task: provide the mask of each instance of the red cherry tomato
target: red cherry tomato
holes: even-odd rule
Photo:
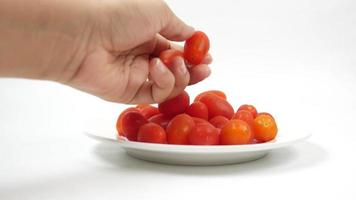
[[[220,136],[220,141],[222,145],[231,145],[244,144],[248,144],[251,140],[252,142],[252,136],[250,128],[248,124],[244,121],[236,119],[234,119],[230,121],[221,129]]]
[[[223,116],[229,119],[230,119],[233,117],[234,113],[233,107],[226,101],[215,95],[209,94],[205,94],[200,100],[200,102],[204,103],[208,108],[209,118],[210,119],[216,116]]]
[[[227,100],[227,98],[224,92],[217,90],[208,90],[210,91],[206,91],[199,94],[195,97],[194,102],[200,101],[200,100],[204,95],[208,94],[212,94],[222,98],[222,99]]]
[[[141,113],[137,112],[133,111],[135,112],[129,112],[125,113],[122,117],[122,124],[123,134],[128,140],[133,141],[137,141],[137,134],[140,127],[148,122],[144,116]]]
[[[178,50],[172,49],[167,49],[169,50],[162,51],[159,56],[159,57],[164,64],[168,67],[172,66],[173,59],[178,56],[182,57],[183,59],[183,52],[182,52]]]
[[[141,112],[136,108],[131,107],[126,109],[122,112],[121,112],[117,120],[116,127],[117,130],[119,135],[121,136],[125,136],[123,134],[122,123],[122,119],[124,114],[130,112],[139,112],[137,113]]]
[[[245,110],[240,110],[236,112],[233,118],[233,119],[237,119],[245,121],[249,126],[253,126],[254,120],[253,114],[249,111]]]
[[[223,116],[216,116],[209,120],[209,121],[212,125],[219,129],[220,129],[230,121],[225,117]]]
[[[194,128],[188,135],[188,139],[190,144],[195,145],[218,145],[219,143],[219,130],[209,123],[197,123]]]
[[[209,121],[202,119],[203,118],[192,117],[194,121],[196,124],[199,123],[208,123],[209,125]]]
[[[274,120],[276,119],[269,113],[265,112],[261,112],[257,114],[257,116],[259,115],[266,114],[264,115],[268,115]]]
[[[165,129],[166,128],[168,124],[171,119],[171,118],[164,115],[160,113],[160,114],[155,115],[148,119],[149,122],[151,122],[155,123],[159,125],[163,128]]]
[[[208,52],[210,47],[210,43],[208,38],[206,34],[200,31],[196,31],[190,38],[186,40],[184,47],[184,58],[191,64],[196,65],[200,64]]]
[[[193,117],[201,118],[207,120],[208,120],[208,110],[207,106],[203,103],[199,102],[194,102],[187,108],[186,113],[187,114]]]
[[[143,116],[147,119],[148,119],[153,116],[160,113],[158,109],[158,108],[155,107],[151,105],[147,104],[139,104],[135,107],[138,108]]]
[[[266,142],[272,140],[276,137],[278,130],[275,120],[269,115],[263,114],[259,114],[254,120],[254,136],[257,141]]]
[[[242,110],[246,110],[252,113],[254,118],[257,116],[257,112],[256,108],[252,105],[244,104],[245,105],[241,105],[238,109],[238,111]]]
[[[163,143],[161,144],[167,143],[166,137],[166,133],[164,129],[160,126],[154,123],[150,122],[145,124],[140,127],[138,133],[137,137],[137,141],[141,142],[156,143]]]
[[[183,91],[183,92],[175,97],[158,104],[158,108],[160,112],[167,116],[171,117],[185,112],[185,111],[189,106],[189,96],[187,92]]]
[[[189,115],[185,114],[182,114],[175,116],[169,123],[166,129],[167,131],[167,139],[169,144],[189,144],[188,141],[188,134],[193,130],[195,126],[195,122],[194,121]]]

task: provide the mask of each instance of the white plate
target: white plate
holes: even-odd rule
[[[279,131],[278,135],[274,141],[259,144],[237,145],[205,146],[181,145],[159,144],[144,143],[127,141],[126,138],[116,138],[116,134],[115,131],[106,131],[95,129],[97,130],[89,130],[85,133],[90,137],[100,141],[109,142],[114,142],[121,146],[130,156],[144,160],[168,164],[185,165],[220,165],[240,163],[256,160],[263,157],[268,154],[271,150],[289,146],[302,141],[310,137],[310,134],[304,134],[301,132],[297,132],[293,134],[289,132],[286,133]]]

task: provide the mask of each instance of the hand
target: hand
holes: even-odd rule
[[[157,55],[162,51],[171,48],[176,48],[181,49],[183,48],[173,44],[168,40],[179,41],[183,41],[190,37],[193,33],[194,29],[188,26],[173,14],[173,13],[163,1],[152,0],[138,1],[129,0],[125,1],[114,1],[104,1],[99,11],[95,9],[95,26],[93,26],[91,35],[87,39],[85,46],[87,46],[81,64],[75,69],[72,77],[64,82],[74,87],[93,94],[110,101],[125,103],[152,103],[161,102],[180,93],[189,84],[194,84],[206,78],[211,73],[207,65],[211,63],[211,57],[207,56],[203,63],[196,67],[186,66],[182,58],[176,58],[170,71],[158,58],[150,58]]]

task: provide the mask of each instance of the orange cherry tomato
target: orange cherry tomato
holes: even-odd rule
[[[125,136],[123,134],[122,121],[123,115],[128,112],[138,112],[138,113],[140,112],[137,108],[131,107],[129,108],[128,108],[121,112],[117,120],[116,127],[117,130],[119,135],[121,136]]]
[[[195,123],[193,119],[189,115],[185,114],[180,114],[176,116],[169,122],[169,123],[166,129],[167,133],[167,139],[169,144],[181,144],[185,145],[189,144],[188,141],[188,135],[194,128],[195,127]]]
[[[266,114],[264,115],[268,115],[274,120],[276,119],[269,113],[265,112],[261,112],[257,114],[257,116],[259,115]]]
[[[122,126],[123,134],[128,140],[133,141],[137,141],[137,134],[140,127],[148,122],[144,116],[141,113],[133,111],[134,112],[128,112],[122,115]]]
[[[230,121],[221,129],[220,136],[220,143],[223,145],[229,145],[248,144],[251,140],[252,142],[252,134],[249,125],[244,121],[236,119],[234,119]]]
[[[209,123],[196,123],[194,128],[188,135],[188,139],[190,144],[193,145],[218,145],[219,143],[219,130]]]
[[[161,114],[157,114],[148,119],[149,122],[151,122],[155,123],[159,125],[163,128],[165,129],[166,128],[168,124],[171,119],[171,118],[164,115],[160,113]]]
[[[216,116],[209,120],[209,121],[212,125],[219,129],[220,129],[228,123],[229,121],[226,117],[222,116]]]
[[[238,108],[237,112],[238,111],[242,110],[246,110],[250,112],[251,112],[254,118],[257,116],[257,112],[256,108],[252,105],[246,104],[242,105]]]
[[[186,113],[187,114],[193,117],[201,118],[207,120],[208,120],[208,109],[206,105],[204,103],[200,102],[194,102],[187,108]]]
[[[183,59],[183,52],[182,52],[178,50],[172,49],[167,49],[169,50],[162,51],[159,56],[159,57],[164,64],[168,67],[172,66],[173,59],[178,56],[182,57]]]
[[[209,118],[210,119],[216,116],[223,116],[229,119],[230,119],[233,117],[234,113],[233,107],[225,100],[224,100],[221,98],[211,94],[205,94],[200,100],[200,102],[204,103],[208,108]]]
[[[197,65],[201,63],[208,52],[210,47],[210,43],[208,38],[206,34],[200,31],[196,31],[190,38],[186,40],[184,47],[184,58],[186,59],[188,63],[195,65]]]
[[[278,130],[275,120],[270,115],[264,114],[259,114],[254,120],[254,136],[256,140],[262,142],[266,142],[272,140],[276,137]]]
[[[194,102],[200,101],[200,100],[204,95],[208,94],[212,94],[222,98],[222,99],[227,100],[227,98],[224,92],[217,90],[208,90],[210,91],[206,91],[199,94],[195,97]]]
[[[140,104],[135,107],[138,108],[143,116],[147,119],[148,119],[153,116],[160,113],[158,109],[158,108],[155,107],[149,104]]]
[[[150,122],[141,126],[139,129],[137,137],[137,141],[141,142],[154,143],[160,143],[164,144],[167,143],[166,134],[165,130],[160,126],[154,123]]]
[[[249,126],[251,130],[251,135],[252,133],[251,141],[250,141],[252,144],[254,137],[254,119],[253,115],[250,111],[244,110],[240,110],[236,112],[233,118],[234,119],[238,119],[246,122]]]
[[[158,104],[158,108],[160,112],[167,116],[172,117],[179,114],[184,113],[185,111],[189,106],[189,96],[187,92],[183,91],[183,92],[175,97]]]

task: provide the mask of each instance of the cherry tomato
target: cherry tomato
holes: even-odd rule
[[[252,134],[249,125],[244,121],[236,119],[234,119],[230,121],[221,129],[220,136],[220,141],[222,145],[231,145],[244,144],[248,144],[251,140],[252,142]]]
[[[209,121],[212,125],[219,129],[220,129],[230,121],[225,117],[223,116],[216,116],[209,120]]]
[[[148,122],[144,116],[141,113],[137,112],[133,111],[135,112],[129,112],[125,113],[122,117],[122,126],[123,134],[128,140],[133,141],[137,141],[137,134],[140,127]]]
[[[249,111],[245,110],[238,110],[235,114],[233,118],[233,119],[237,119],[245,121],[250,127],[253,126],[254,120],[253,114]]]
[[[172,49],[167,49],[169,50],[162,51],[159,56],[159,57],[164,64],[168,67],[172,66],[173,59],[178,56],[182,57],[183,59],[183,52],[182,52],[178,50]]]
[[[167,139],[169,144],[189,144],[188,141],[188,134],[194,129],[195,125],[193,118],[186,114],[180,114],[176,116],[169,122],[169,123],[166,129],[167,133]]]
[[[150,122],[141,126],[139,129],[137,137],[137,141],[141,142],[156,143],[163,143],[161,144],[167,143],[166,134],[165,130],[160,126],[154,123]]]
[[[126,109],[122,112],[121,112],[117,120],[116,127],[117,130],[119,135],[121,136],[125,136],[123,134],[122,123],[122,119],[124,114],[128,112],[139,112],[137,113],[141,112],[136,108],[131,107]]]
[[[272,140],[276,137],[278,130],[275,120],[270,115],[264,114],[259,114],[254,120],[254,129],[255,139],[259,141],[266,142]]]
[[[175,97],[158,104],[158,108],[160,112],[167,116],[171,116],[170,117],[186,112],[185,111],[189,106],[189,96],[187,92],[183,91],[183,92]]]
[[[238,108],[238,111],[242,110],[246,110],[251,112],[254,118],[257,116],[257,112],[256,108],[252,105],[246,104],[242,105]]]
[[[138,108],[143,116],[147,119],[148,119],[153,116],[160,113],[158,109],[158,108],[155,107],[149,104],[139,104],[135,107]]]
[[[166,128],[168,124],[171,119],[171,118],[164,115],[160,113],[161,114],[157,114],[148,119],[149,122],[151,122],[155,123],[159,125],[163,128],[165,129]]]
[[[261,112],[257,114],[257,116],[259,115],[266,114],[264,115],[268,115],[274,120],[276,119],[269,113],[265,112]]]
[[[188,135],[188,139],[190,144],[195,145],[218,145],[219,143],[219,130],[209,123],[197,123],[194,128]]]
[[[201,118],[207,120],[208,120],[208,110],[207,106],[203,103],[199,102],[194,102],[187,108],[186,113],[187,114],[193,117],[196,117]]]
[[[223,116],[229,119],[230,119],[233,117],[234,113],[233,107],[226,101],[215,95],[209,94],[205,94],[200,100],[200,102],[204,103],[208,108],[209,118],[210,119],[216,116]]]
[[[204,95],[208,94],[212,94],[222,98],[222,99],[227,100],[227,98],[224,92],[217,90],[208,90],[210,91],[206,91],[201,93],[195,97],[194,102],[200,101],[200,100]]]
[[[186,40],[184,47],[184,57],[187,61],[187,62],[191,64],[196,65],[200,64],[208,52],[210,47],[210,43],[208,38],[206,34],[200,31],[196,31],[190,38]]]
[[[192,117],[194,121],[196,124],[199,123],[208,123],[210,122],[201,118],[193,117]]]

